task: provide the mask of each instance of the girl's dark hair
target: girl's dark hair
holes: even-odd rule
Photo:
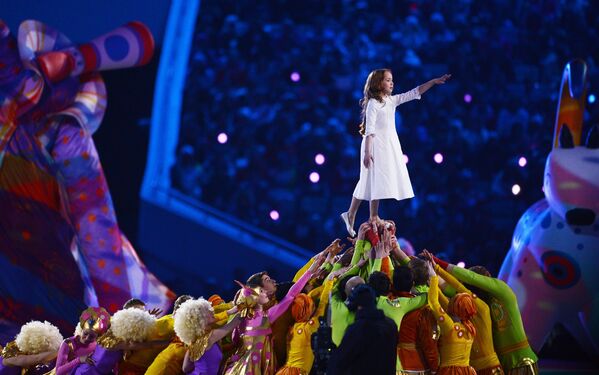
[[[364,97],[360,100],[361,114],[361,122],[359,126],[359,131],[360,135],[365,136],[365,117],[367,105],[370,99],[375,99],[382,103],[383,101],[383,96],[382,83],[384,79],[385,72],[391,73],[390,69],[384,68],[386,69],[378,69],[374,70],[369,74],[364,87],[363,92]]]

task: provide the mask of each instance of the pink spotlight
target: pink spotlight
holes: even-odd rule
[[[464,268],[465,268],[465,262],[461,261],[457,263],[457,267]]]
[[[299,73],[294,71],[294,72],[291,73],[290,78],[293,82],[297,82],[300,81],[301,77]]]
[[[527,163],[527,159],[524,157],[520,157],[518,161],[518,165],[521,167],[525,167]]]
[[[464,100],[466,103],[470,103],[472,101],[472,97],[471,95],[467,93],[467,94],[464,95]]]
[[[309,178],[312,183],[317,183],[320,179],[320,177],[318,173],[316,172],[312,172],[311,174],[310,172]]]
[[[406,165],[409,161],[409,159],[407,155],[405,154],[403,154],[403,160]]]
[[[226,133],[220,133],[219,135],[218,133],[217,139],[220,144],[224,144],[228,141],[228,137]]]
[[[521,191],[521,187],[517,184],[515,184],[513,185],[511,190],[513,195],[518,195]]]
[[[325,160],[325,158],[323,154],[317,154],[315,157],[315,163],[319,165],[320,165],[324,164]]]
[[[277,210],[271,210],[269,215],[272,220],[275,221],[279,220],[280,216]]]
[[[443,162],[443,158],[444,159],[442,154],[440,153],[436,153],[434,156],[434,160],[437,164],[441,164]]]

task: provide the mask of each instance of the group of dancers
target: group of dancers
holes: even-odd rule
[[[252,275],[240,288],[234,299],[227,302],[216,294],[207,299],[181,295],[175,302],[172,314],[156,318],[161,312],[147,309],[143,301],[132,299],[112,316],[102,307],[90,307],[83,312],[73,336],[63,340],[57,328],[48,322],[33,321],[24,325],[15,339],[4,347],[0,374],[20,373],[24,369],[30,374],[189,374],[309,374],[314,370],[314,350],[312,336],[318,330],[322,317],[329,318],[333,345],[326,367],[326,374],[538,374],[537,358],[527,342],[515,295],[507,284],[490,276],[484,267],[461,268],[437,258],[426,250],[419,257],[409,256],[397,245],[394,222],[377,219],[361,225],[351,247],[346,251],[338,238],[311,259],[296,274],[292,283],[276,283],[265,271]]]
[[[346,251],[338,238],[307,262],[290,283],[277,283],[265,272],[254,274],[243,284],[232,301],[224,301],[218,294],[206,299],[183,295],[176,300],[172,313],[159,317],[160,311],[148,310],[142,300],[131,300],[112,316],[102,307],[90,307],[83,312],[73,336],[63,340],[58,329],[48,322],[33,321],[24,325],[15,340],[4,346],[0,373],[59,374],[233,374],[257,375],[261,374],[306,375],[311,373],[350,374],[538,374],[537,358],[527,342],[515,295],[507,284],[491,276],[484,267],[461,268],[442,260],[425,250],[417,257],[405,253],[398,245],[394,221],[380,219],[378,213],[379,201],[383,199],[406,199],[414,196],[395,126],[395,109],[401,104],[418,98],[432,87],[446,82],[451,75],[441,76],[402,94],[393,95],[393,76],[389,69],[378,69],[369,74],[364,89],[361,130],[362,135],[360,179],[354,191],[349,210],[341,215],[349,235],[350,246]],[[322,357],[322,348],[313,347],[313,334],[319,330],[322,320],[330,326],[332,345]],[[370,201],[370,218],[355,232],[353,226],[361,200]],[[314,352],[318,353],[316,365]]]

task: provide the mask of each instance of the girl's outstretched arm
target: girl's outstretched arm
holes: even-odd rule
[[[442,84],[444,84],[451,76],[451,74],[444,74],[443,76],[433,79],[423,84],[418,86],[418,91],[421,96],[423,94],[435,85]]]

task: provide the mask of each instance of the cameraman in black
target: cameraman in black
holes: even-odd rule
[[[394,321],[384,316],[383,311],[376,309],[376,296],[374,291],[370,286],[363,284],[355,287],[348,300],[348,308],[356,313],[355,322],[349,326],[338,348],[334,350],[328,365],[327,374],[331,375],[344,374],[342,375],[361,374],[394,375],[396,371],[396,348],[398,337],[398,329]]]

